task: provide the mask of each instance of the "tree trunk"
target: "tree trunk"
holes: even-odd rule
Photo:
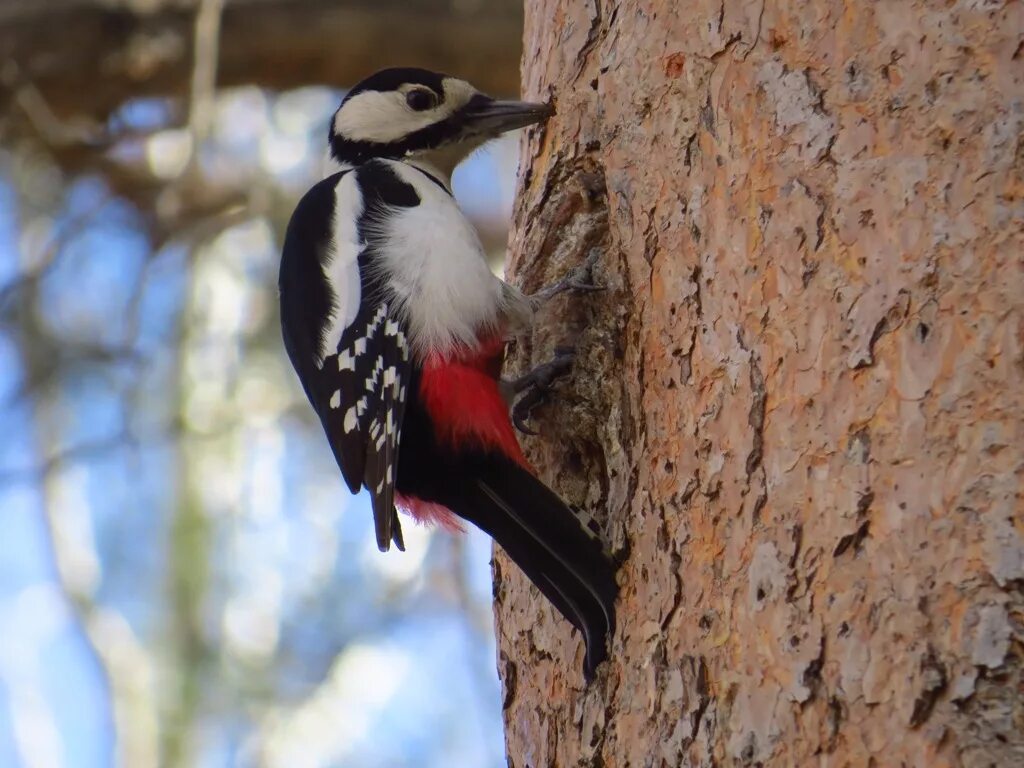
[[[530,289],[565,272],[596,245],[604,252],[596,275],[609,290],[552,305],[515,365],[541,360],[568,337],[579,344],[576,373],[535,421],[542,436],[527,441],[531,461],[565,498],[592,511],[621,565],[617,628],[608,662],[588,689],[582,684],[582,643],[502,554],[496,558],[499,640],[510,766],[853,765],[1024,765],[1024,599],[1024,343],[1022,79],[1022,4],[997,2],[728,2],[529,0],[526,11],[524,89],[527,98],[553,98],[558,115],[526,142],[510,272]]]

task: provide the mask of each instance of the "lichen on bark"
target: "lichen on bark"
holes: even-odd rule
[[[671,1],[530,0],[526,7],[524,95],[554,100],[557,117],[525,140],[509,272],[527,288],[566,271],[594,245],[603,249],[596,275],[608,290],[579,299],[561,299],[541,316],[537,331],[511,361],[542,360],[554,344],[573,338],[580,349],[575,374],[536,420],[542,435],[527,441],[529,457],[564,498],[593,512],[620,567],[619,623],[608,662],[588,689],[579,674],[583,645],[498,552],[496,595],[509,762],[512,766],[853,765],[1009,765],[1024,762],[1024,598],[1024,202],[1022,5],[1002,2],[692,2],[682,11]]]

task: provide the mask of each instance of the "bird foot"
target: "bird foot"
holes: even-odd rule
[[[575,349],[571,347],[556,347],[554,357],[549,361],[536,367],[526,374],[508,383],[513,395],[524,394],[516,400],[512,408],[512,421],[515,427],[526,435],[536,435],[534,431],[528,428],[526,424],[533,409],[547,401],[553,383],[570,372],[575,358]]]
[[[571,290],[587,292],[604,290],[606,286],[593,283],[593,269],[600,257],[601,253],[600,249],[595,247],[591,249],[584,263],[571,270],[568,274],[559,281],[538,291],[528,298],[538,307],[558,294]]]

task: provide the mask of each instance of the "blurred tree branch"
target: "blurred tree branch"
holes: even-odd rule
[[[148,96],[170,98],[171,110],[200,140],[209,128],[213,89],[250,84],[278,91],[313,84],[345,88],[375,69],[388,65],[413,64],[455,73],[472,71],[474,82],[486,90],[505,95],[518,92],[522,8],[516,0],[495,0],[455,3],[443,0],[220,0],[206,7],[197,0],[9,0],[0,6],[0,137],[7,146],[26,138],[44,146],[60,168],[70,175],[101,173],[113,193],[135,203],[155,227],[169,233],[189,219],[240,201],[238,189],[223,189],[195,175],[193,184],[167,192],[165,180],[152,178],[140,168],[115,161],[107,151],[134,134],[112,119],[117,109],[130,100]]]
[[[69,521],[67,510],[58,502],[58,483],[61,472],[77,462],[131,445],[131,436],[123,432],[64,449],[56,448],[59,436],[46,428],[45,410],[51,406],[46,398],[34,397],[28,401],[32,411],[30,443],[35,459],[32,466],[23,470],[0,471],[0,484],[38,478],[43,515],[56,581],[81,635],[85,647],[104,685],[109,703],[109,724],[113,732],[117,764],[156,768],[156,716],[152,708],[150,661],[127,622],[115,611],[97,604],[95,595],[99,582],[97,575],[88,565],[99,561],[91,541],[82,541]],[[12,335],[23,369],[25,382],[41,382],[53,373],[53,361],[40,353],[36,325],[23,322],[15,325]],[[55,239],[51,249],[55,258],[67,240],[67,232]],[[24,315],[30,306],[27,297],[16,306]],[[91,219],[97,210],[90,210],[84,218]],[[35,293],[38,289],[38,276],[32,282]]]
[[[15,278],[0,286],[0,320],[4,317],[8,302],[14,298],[17,294],[37,285],[54,267],[62,250],[74,239],[95,222],[97,217],[111,200],[111,194],[101,196],[86,210],[66,221],[58,232],[53,235],[38,255],[30,254],[23,255],[23,262],[27,261],[31,264]]]
[[[224,0],[201,0],[196,14],[194,33],[194,59],[192,73],[189,104],[189,123],[194,148],[198,148],[207,137],[212,126],[218,62],[218,57]],[[193,167],[198,153],[193,151],[192,155]]]
[[[252,84],[284,90],[313,83],[344,87],[357,81],[377,67],[416,64],[454,73],[472,69],[477,85],[501,95],[518,91],[522,19],[521,3],[511,0],[454,3],[444,0],[232,0],[224,7],[217,69],[219,87]],[[11,112],[10,103],[22,87],[32,83],[60,119],[87,117],[100,125],[124,101],[142,96],[187,96],[193,74],[195,38],[191,32],[199,0],[6,0],[0,11],[0,113]]]

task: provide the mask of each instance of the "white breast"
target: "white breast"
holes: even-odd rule
[[[382,255],[398,302],[407,320],[414,350],[421,356],[431,352],[445,353],[460,345],[475,346],[479,335],[498,328],[505,294],[502,281],[490,271],[478,235],[450,195],[419,170],[397,161],[388,161],[400,178],[414,188],[421,201],[416,207],[396,209],[383,225],[384,246]]]

